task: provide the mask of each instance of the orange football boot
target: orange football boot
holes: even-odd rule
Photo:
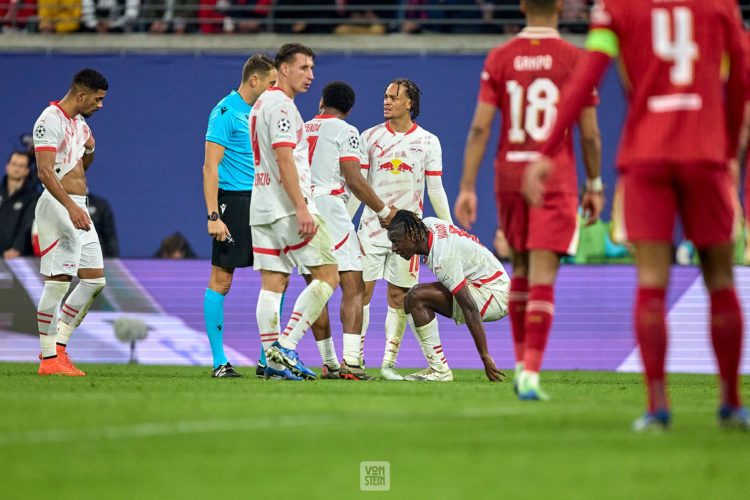
[[[86,373],[76,367],[75,366],[72,361],[67,355],[66,350],[66,346],[64,346],[57,344],[56,349],[57,358],[62,365],[66,367],[69,372],[68,376],[84,376]],[[42,353],[39,354],[39,359],[43,361]]]
[[[41,360],[38,373],[43,375],[77,376],[75,372],[71,371],[68,365],[63,363],[59,357],[44,359]]]

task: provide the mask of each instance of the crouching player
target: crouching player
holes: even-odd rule
[[[507,315],[510,282],[501,264],[488,249],[483,246],[475,236],[444,221],[436,218],[419,219],[414,213],[404,210],[399,210],[388,226],[388,235],[395,253],[407,260],[416,254],[424,256],[423,261],[438,279],[437,283],[420,284],[411,288],[405,298],[405,311],[408,323],[419,339],[424,354],[429,364],[428,369],[406,376],[406,380],[452,381],[453,377],[441,345],[435,313],[454,319],[458,325],[466,323],[473,338],[489,381],[501,381],[505,374],[498,370],[488,351],[483,323],[499,320]]]

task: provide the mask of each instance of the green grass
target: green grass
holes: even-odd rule
[[[554,399],[550,403],[518,402],[509,383],[489,384],[480,371],[456,371],[454,383],[358,382],[343,381],[269,382],[256,379],[249,368],[239,369],[248,376],[241,380],[210,379],[206,368],[164,366],[80,365],[89,375],[75,378],[38,377],[35,364],[0,363],[0,497],[5,498],[216,498],[289,499],[370,497],[471,499],[646,498],[671,499],[747,498],[750,487],[750,434],[720,431],[715,424],[716,394],[714,376],[674,375],[670,377],[674,414],[674,430],[662,435],[636,435],[628,428],[642,410],[644,397],[639,375],[596,372],[545,372],[542,381]],[[360,461],[390,461],[390,492],[360,492],[359,484]]]

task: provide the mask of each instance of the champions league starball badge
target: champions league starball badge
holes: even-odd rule
[[[359,138],[355,136],[351,136],[349,139],[349,144],[350,148],[354,149],[358,149],[359,147]]]
[[[287,132],[291,129],[291,125],[290,121],[286,118],[281,118],[277,123],[277,127],[280,132]]]
[[[44,125],[45,124],[39,123],[41,124],[38,124],[34,131],[34,136],[39,139],[43,138],[44,137],[46,133],[46,129]]]

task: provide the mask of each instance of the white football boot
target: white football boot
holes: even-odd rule
[[[405,378],[398,374],[392,365],[382,365],[380,372],[381,380],[398,381],[403,381]]]
[[[445,370],[441,371],[436,370],[430,367],[423,370],[406,376],[403,380],[412,381],[433,381],[448,382],[453,381],[453,377],[452,372],[449,368]]]

